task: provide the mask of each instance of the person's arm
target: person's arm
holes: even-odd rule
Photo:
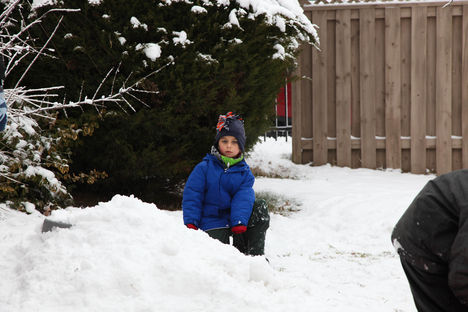
[[[452,245],[450,253],[448,279],[449,285],[455,295],[461,303],[468,306],[468,207],[462,207],[461,212],[458,233]]]
[[[184,224],[187,225],[192,224],[197,228],[199,227],[202,213],[202,206],[204,201],[204,197],[206,180],[205,168],[206,164],[202,162],[196,166],[190,175],[188,179],[184,188],[183,195],[182,207],[183,211],[183,216]]]
[[[252,173],[249,170],[248,173],[244,179],[239,189],[233,197],[231,203],[231,226],[233,227],[241,225],[247,226],[250,216],[252,212],[253,204],[255,200],[255,194],[253,188],[254,183],[255,179]]]

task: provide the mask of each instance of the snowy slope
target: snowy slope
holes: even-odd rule
[[[415,311],[409,289],[390,241],[392,227],[421,187],[433,177],[372,170],[295,165],[290,162],[291,144],[284,141],[271,140],[258,144],[247,160],[251,166],[260,167],[264,172],[286,177],[282,179],[258,178],[255,185],[256,192],[271,193],[290,201],[294,209],[300,209],[287,216],[273,215],[267,238],[266,252],[270,265],[261,257],[246,257],[233,248],[211,239],[203,232],[185,229],[180,212],[159,211],[153,204],[144,203],[136,198],[116,195],[111,201],[87,209],[69,208],[54,212],[49,218],[74,224],[71,229],[58,229],[48,233],[40,233],[44,217],[38,214],[24,215],[0,205],[0,311],[48,311],[260,311]]]

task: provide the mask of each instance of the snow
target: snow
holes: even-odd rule
[[[61,182],[56,178],[54,173],[51,171],[39,166],[35,166],[29,165],[24,172],[27,177],[36,176],[36,175],[44,177],[52,187],[52,189],[59,191],[65,191],[64,186],[62,186]]]
[[[191,12],[198,14],[201,14],[209,12],[204,8],[200,6],[199,6],[196,5],[191,8]]]
[[[199,53],[197,55],[197,59],[200,59],[206,62],[207,63],[217,63],[219,62],[215,59],[213,59],[211,55]]]
[[[306,6],[345,6],[354,5],[352,6],[358,5],[362,6],[372,4],[381,4],[385,5],[392,4],[415,4],[423,2],[427,2],[429,0],[372,0],[368,1],[360,0],[360,2],[356,2],[355,0],[341,0],[341,2],[333,2],[333,0],[323,0],[319,3],[315,3],[315,0],[309,0],[310,3],[306,4]],[[462,2],[465,0],[431,0],[430,2],[436,3],[439,2],[442,4],[457,4],[457,2]]]
[[[124,45],[126,42],[127,41],[125,37],[119,36],[118,39],[121,45]],[[155,57],[154,59],[156,59]]]
[[[56,3],[58,1],[56,0],[33,0],[32,3],[32,8],[37,8],[48,5],[52,5]],[[102,0],[88,0],[88,3],[92,5],[97,5],[101,4]]]
[[[229,39],[229,43],[236,44],[241,44],[242,42],[243,41],[237,38],[235,38],[230,40]]]
[[[133,28],[140,28],[140,27],[147,31],[148,30],[148,26],[146,24],[142,23],[135,17],[131,17],[130,22],[131,23]]]
[[[229,15],[229,24],[234,25],[241,29],[242,29],[240,25],[239,21],[236,14],[237,13],[237,9],[232,9]]]
[[[32,3],[32,8],[38,8],[43,6],[50,5],[54,4],[54,0],[33,0]]]
[[[269,194],[284,201],[291,211],[285,214],[273,214],[265,248],[270,264],[262,257],[244,256],[235,249],[210,238],[202,231],[189,230],[183,225],[181,212],[161,211],[153,204],[145,203],[134,197],[117,195],[110,201],[83,209],[71,207],[53,212],[49,219],[73,224],[72,228],[40,233],[44,217],[36,212],[28,215],[11,210],[0,203],[0,277],[0,311],[5,312],[36,311],[247,311],[347,311],[415,311],[410,291],[390,239],[393,226],[422,186],[435,176],[409,174],[396,171],[382,171],[321,166],[296,165],[291,162],[291,141],[268,139],[257,144],[247,159],[251,167],[275,178],[257,177],[255,187],[257,194]]]
[[[274,59],[278,58],[280,59],[284,59],[285,57],[285,51],[284,47],[279,44],[275,44],[273,48],[277,51],[272,57]]]
[[[319,40],[316,29],[316,25],[313,25],[306,15],[298,0],[236,0],[240,7],[239,9],[232,9],[229,14],[228,19],[222,24],[221,28],[229,28],[236,27],[243,31],[239,18],[247,15],[248,18],[253,19],[259,17],[265,20],[265,22],[276,27],[282,32],[286,32],[287,26],[294,28],[299,31],[295,38],[291,38],[291,43],[285,48],[278,43],[275,47],[276,52],[271,58],[284,59],[286,56],[291,57],[290,53],[286,53],[282,50],[297,50],[299,46],[299,41],[315,41],[318,45]],[[158,43],[138,43],[136,46],[137,50],[142,50],[152,62],[161,57],[161,46],[168,43],[162,41]],[[191,7],[191,13],[196,14],[203,14],[208,12],[207,8],[215,5],[219,7],[230,7],[231,0],[217,0],[215,1],[205,0]],[[172,42],[175,46],[180,45],[183,47],[193,43],[185,30],[171,31],[174,36]],[[137,16],[132,16],[129,22],[132,28],[141,28],[145,31],[148,31],[148,25],[141,22]],[[53,4],[59,2],[56,0],[33,0],[32,8],[37,8],[43,6]],[[193,5],[192,1],[183,0],[165,0],[158,5],[170,5],[177,2],[185,2]],[[102,0],[87,0],[91,5],[100,5]],[[120,44],[124,45],[126,41],[124,37],[119,37]],[[103,18],[109,17],[106,13]],[[152,25],[158,29],[158,25]],[[83,47],[77,47],[74,49],[80,49]]]
[[[182,30],[183,31],[174,31],[172,32],[174,36],[173,41],[175,45],[177,45],[179,44],[183,46],[193,43],[191,41],[187,39],[187,34],[186,32]]]
[[[135,47],[137,51],[138,50],[143,50],[144,54],[145,52],[146,57],[153,61],[154,61],[161,56],[161,48],[159,44],[155,43],[147,43],[145,44],[139,44]],[[123,42],[122,40],[121,43]]]

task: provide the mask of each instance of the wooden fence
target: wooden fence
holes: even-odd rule
[[[297,73],[302,78],[293,84],[293,161],[297,163],[312,163],[318,165],[329,163],[339,166],[373,168],[397,168],[415,173],[435,172],[440,174],[461,168],[468,168],[468,1],[456,1],[445,7],[446,1],[428,2],[304,6],[304,10],[313,23],[319,25],[320,51],[310,46],[304,46],[299,57]]]

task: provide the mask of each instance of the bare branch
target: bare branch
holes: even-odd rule
[[[143,105],[147,107],[148,108],[149,108],[151,107],[140,99],[129,92],[127,93],[125,93],[129,96],[130,96],[139,102]]]
[[[63,15],[58,22],[54,30],[44,45],[39,52],[32,61],[24,72],[23,74],[18,81],[15,86],[15,88],[17,88],[22,80],[29,70],[34,63],[37,59],[42,53],[42,52],[47,46],[52,38],[55,34],[57,30],[63,19]]]
[[[111,96],[114,92],[115,80],[116,82],[117,74],[119,73],[121,64],[123,63],[121,62],[119,62],[119,64],[114,74],[113,83],[112,81],[111,94],[110,92]]]
[[[19,184],[23,185],[25,184],[21,182],[12,178],[11,177],[4,174],[0,173],[0,177],[2,177],[6,179]]]
[[[98,93],[109,76],[113,70],[113,69],[114,68],[110,69],[96,90],[93,96],[92,100],[94,101]]]
[[[0,15],[0,28],[3,28],[6,22],[7,22],[7,18],[15,8],[20,2],[22,0],[17,0],[8,4],[4,12]]]

